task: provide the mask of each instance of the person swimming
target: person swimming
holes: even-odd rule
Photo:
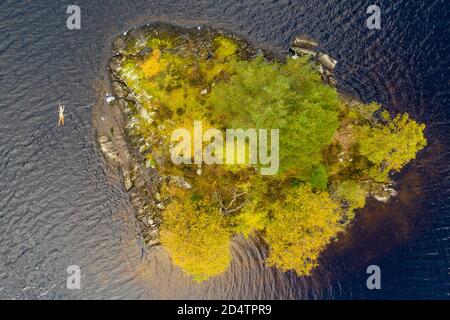
[[[59,126],[63,126],[64,124],[64,114],[65,106],[62,104],[57,105],[59,106],[59,119],[58,124]]]

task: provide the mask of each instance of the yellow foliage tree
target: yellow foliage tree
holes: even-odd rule
[[[161,241],[170,254],[172,261],[199,282],[223,272],[227,269],[231,261],[230,242],[230,233],[225,224],[225,219],[220,213],[218,208],[204,201],[192,201],[188,198],[181,202],[174,200],[166,209],[163,216],[164,220],[161,229]]]
[[[161,52],[159,49],[155,49],[147,60],[142,66],[142,69],[144,73],[147,77],[152,77],[159,73],[163,68],[159,61],[161,56]]]
[[[293,188],[285,194],[285,199],[273,203],[271,209],[272,220],[267,226],[265,234],[265,239],[269,247],[269,255],[267,262],[269,266],[274,266],[283,271],[294,270],[299,276],[309,275],[313,268],[317,266],[317,260],[320,254],[330,242],[343,228],[340,222],[341,217],[338,205],[331,200],[327,192],[320,192],[314,193],[309,185],[304,185],[299,187]]]

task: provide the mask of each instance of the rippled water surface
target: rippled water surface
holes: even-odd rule
[[[97,1],[77,0],[82,15],[81,30],[67,30],[66,25],[66,1],[26,1],[2,0],[0,7],[0,298],[66,299],[71,298],[287,298],[296,299],[431,298],[448,299],[450,291],[450,56],[450,2],[446,0],[417,1],[413,0],[375,1],[382,7],[382,29],[371,31],[365,27],[366,9],[373,1],[350,0],[340,1],[299,0],[203,1]],[[135,26],[154,21],[170,21],[185,25],[211,24],[241,34],[257,45],[284,52],[296,34],[308,35],[320,42],[321,49],[338,60],[337,75],[340,89],[368,102],[374,100],[385,104],[389,110],[408,113],[427,124],[428,147],[397,177],[399,197],[387,204],[369,201],[367,207],[359,213],[355,226],[324,253],[320,267],[312,277],[300,278],[264,267],[262,263],[265,253],[254,241],[246,243],[241,239],[235,240],[233,265],[227,273],[200,285],[194,284],[171,264],[163,250],[158,248],[147,251],[143,249],[128,197],[121,184],[105,165],[92,137],[91,114],[97,80],[103,79],[112,40],[118,34]],[[366,267],[371,264],[380,265],[382,273],[382,291],[369,291],[366,287]],[[79,264],[82,271],[82,290],[66,290],[66,267]],[[66,126],[58,127],[56,121],[57,102],[66,103]]]

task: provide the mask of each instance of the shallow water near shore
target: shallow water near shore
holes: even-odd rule
[[[6,0],[0,4],[0,134],[0,299],[23,298],[52,299],[85,298],[107,299],[112,298],[233,298],[298,299],[431,298],[448,299],[450,283],[450,166],[449,147],[450,119],[449,6],[445,0],[421,1],[379,1],[382,11],[382,30],[376,31],[365,28],[366,11],[369,1],[248,1],[244,4],[239,1],[133,1],[96,2],[78,1],[81,11],[81,30],[67,30],[66,25],[66,3],[42,1],[21,2]],[[409,112],[412,117],[427,124],[428,147],[396,178],[399,196],[387,204],[371,201],[359,214],[355,226],[324,253],[320,267],[312,277],[301,278],[264,267],[262,262],[265,252],[256,239],[248,242],[238,237],[233,244],[234,259],[229,272],[201,284],[194,283],[172,264],[162,248],[146,250],[142,245],[128,196],[121,182],[103,160],[92,133],[91,114],[97,88],[103,87],[112,41],[117,35],[133,27],[160,20],[190,26],[206,24],[223,28],[243,36],[253,43],[278,52],[286,51],[292,38],[298,34],[310,36],[320,42],[320,49],[339,61],[336,71],[338,88],[367,102],[376,100],[394,112]],[[366,267],[372,264],[380,265],[382,274],[382,291],[369,291],[366,286]],[[82,290],[67,290],[66,285],[66,267],[79,264],[82,272]],[[57,127],[57,102],[66,104],[66,126]]]

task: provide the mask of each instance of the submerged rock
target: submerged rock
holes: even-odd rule
[[[318,44],[315,41],[300,37],[296,37],[293,41],[290,47],[293,52],[300,55],[307,54],[305,55],[315,56],[316,52],[316,48]]]
[[[122,99],[120,98],[125,98],[126,96],[127,95],[125,86],[121,83],[117,81],[115,81],[112,83],[112,87],[115,94],[117,98]]]
[[[118,153],[114,148],[114,146],[112,142],[107,142],[102,144],[101,143],[101,148],[104,153],[110,158],[113,160],[118,160]]]
[[[387,203],[389,199],[390,199],[398,194],[396,190],[389,186],[383,186],[383,189],[379,192],[377,194],[373,194],[373,197],[378,201],[385,203]]]
[[[114,161],[118,161],[118,152],[115,148],[114,144],[110,141],[108,137],[104,136],[100,136],[98,139],[102,152],[110,159]]]
[[[133,183],[130,175],[127,171],[127,174],[124,174],[124,184],[127,191],[128,191],[133,187]]]
[[[291,48],[301,49],[306,50],[310,50],[308,51],[314,52],[318,44],[316,41],[303,37],[298,36],[296,37],[295,37],[291,45]]]
[[[331,58],[326,54],[318,53],[318,57],[317,58],[320,63],[326,68],[329,70],[334,70],[336,66],[337,62],[337,61]]]
[[[114,40],[113,45],[113,51],[117,53],[123,53],[123,51],[126,47],[127,44],[126,43],[123,37],[120,36]]]
[[[315,56],[316,52],[311,50],[295,47],[290,48],[297,54],[301,55],[306,54],[306,55]]]
[[[318,42],[307,38],[297,36],[293,41],[290,46],[291,50],[297,55],[305,55],[309,56],[313,59],[318,63],[318,70],[322,77],[323,81],[331,86],[335,87],[337,83],[334,76],[334,70],[337,64],[337,60],[333,59],[328,55],[324,53],[317,51]]]
[[[108,93],[105,97],[105,101],[108,103],[110,103],[116,99],[115,97],[109,94]]]
[[[107,140],[109,140],[107,136],[100,136],[98,139],[98,140],[100,144],[104,144],[105,143],[109,141]]]

